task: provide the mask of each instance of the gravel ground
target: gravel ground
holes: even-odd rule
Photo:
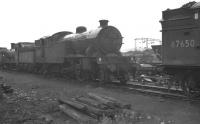
[[[50,77],[44,77],[42,76],[24,73],[10,72],[0,72],[0,76],[3,76],[7,84],[12,86],[15,89],[13,94],[9,94],[4,96],[4,98],[0,100],[0,123],[3,124],[53,124],[76,124],[77,122],[60,112],[58,108],[57,98],[61,96],[72,97],[85,94],[88,92],[94,92],[99,93],[113,97],[123,102],[131,104],[134,111],[141,114],[150,115],[147,117],[153,117],[156,121],[141,121],[137,124],[146,124],[144,123],[153,124],[157,123],[164,124],[200,124],[200,102],[193,102],[170,99],[164,99],[164,98],[136,93],[132,93],[124,91],[121,89],[112,89],[101,86],[103,85],[97,84],[92,82],[88,83],[71,80],[58,79]]]

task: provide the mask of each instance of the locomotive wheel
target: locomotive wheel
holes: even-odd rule
[[[75,79],[79,80],[79,81],[83,80],[81,78],[81,70],[77,68],[76,70],[75,68]]]
[[[108,72],[103,71],[105,70],[100,70],[100,81],[108,83],[106,82],[110,82],[109,76]]]
[[[192,97],[193,96],[192,92],[192,88],[193,86],[191,85],[195,84],[194,78],[192,77],[187,77],[183,82],[183,87],[182,87],[185,94],[186,95],[189,97]]]
[[[76,75],[76,79],[80,81],[88,81],[92,80],[91,75],[88,71],[83,71],[79,70]]]
[[[116,76],[118,76],[118,80],[119,80],[121,84],[126,84],[129,78],[129,74],[127,72],[123,71],[119,71],[119,74]]]
[[[126,84],[127,83],[127,79],[126,75],[122,75],[124,76],[120,76],[119,80],[121,84]]]
[[[121,78],[120,81],[121,84],[126,84],[127,80],[125,78]]]
[[[89,73],[89,72],[82,70],[78,65],[75,70],[75,74],[73,75],[75,75],[75,79],[82,82],[82,81],[86,81],[90,80]]]

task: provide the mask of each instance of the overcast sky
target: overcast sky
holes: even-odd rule
[[[75,28],[78,26],[86,26],[88,30],[93,29],[99,26],[99,19],[109,19],[109,25],[116,26],[122,34],[124,38],[123,40],[124,44],[121,51],[126,51],[134,48],[134,38],[145,37],[152,38],[161,39],[161,32],[160,34],[161,26],[159,21],[162,17],[162,11],[168,8],[172,9],[177,8],[190,1],[188,0],[0,0],[0,14],[1,18],[0,23],[0,47],[6,47],[10,48],[10,42],[33,42],[41,37],[51,35],[57,32],[62,31],[71,31],[75,32]]]

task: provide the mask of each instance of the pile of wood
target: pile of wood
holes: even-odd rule
[[[61,98],[57,101],[60,103],[59,107],[61,111],[62,111],[69,116],[76,120],[80,122],[89,122],[94,123],[96,120],[96,122],[104,117],[113,118],[119,113],[123,111],[125,109],[131,109],[131,105],[129,104],[125,104],[111,97],[94,93],[89,93],[85,96],[81,96],[74,98],[69,99],[67,98]]]
[[[3,94],[12,93],[13,93],[14,89],[13,91],[12,87],[6,84],[4,79],[1,75],[0,77],[0,99],[3,98]]]
[[[12,93],[13,91],[12,87],[6,84],[3,77],[0,76],[0,92],[1,94],[6,93]]]

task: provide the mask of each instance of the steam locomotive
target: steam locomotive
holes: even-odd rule
[[[82,80],[100,80],[106,82],[113,80],[117,80],[124,84],[127,81],[130,73],[134,71],[133,63],[135,63],[134,57],[126,57],[121,55],[120,49],[122,45],[122,40],[123,38],[119,30],[115,27],[108,25],[108,20],[100,20],[100,25],[97,29],[93,30],[87,31],[86,27],[81,26],[76,28],[76,33],[65,31],[56,33],[51,36],[41,38],[37,40],[33,43],[26,42],[16,43],[11,43],[11,48],[14,53],[13,59],[9,61],[9,65],[8,62],[4,62],[7,68],[13,68],[13,62],[16,66],[16,70],[20,70],[34,72],[42,74],[51,74],[63,76],[67,76]]]

